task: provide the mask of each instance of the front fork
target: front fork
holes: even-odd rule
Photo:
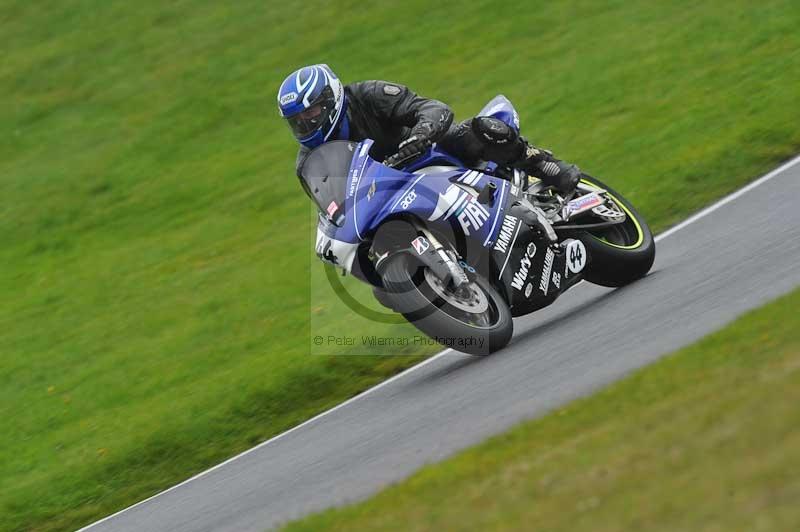
[[[447,249],[430,230],[417,220],[409,220],[418,235],[409,242],[409,246],[405,248],[399,248],[392,251],[388,251],[379,257],[375,267],[379,274],[383,274],[383,268],[390,257],[398,253],[406,253],[416,258],[431,270],[433,274],[443,282],[444,286],[451,286],[455,289],[470,282],[465,270],[458,264],[458,257],[453,250]]]

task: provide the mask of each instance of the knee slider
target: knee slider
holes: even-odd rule
[[[484,142],[489,145],[496,146],[503,146],[515,144],[518,138],[517,132],[502,121],[493,117],[476,117],[472,119],[471,126],[474,133]]]

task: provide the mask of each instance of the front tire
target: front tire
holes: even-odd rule
[[[510,340],[513,332],[513,324],[511,314],[507,304],[491,284],[478,274],[469,274],[470,282],[457,294],[442,285],[425,266],[421,265],[406,253],[401,253],[389,259],[382,274],[387,299],[393,309],[399,312],[418,329],[443,345],[469,354],[486,355],[505,347]]]
[[[645,276],[652,267],[655,257],[655,243],[651,230],[644,219],[628,200],[598,179],[584,174],[580,183],[591,187],[604,189],[621,210],[626,214],[626,222],[606,228],[586,232],[581,238],[590,254],[591,262],[584,275],[586,280],[595,284],[610,287],[618,287],[626,285]]]

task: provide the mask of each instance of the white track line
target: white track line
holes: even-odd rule
[[[755,188],[770,180],[796,164],[800,162],[800,156],[797,156],[780,166],[742,188],[732,193],[664,232],[658,235],[655,239],[657,241],[667,237],[713,212],[736,199]]]
[[[127,511],[137,507],[155,498],[170,492],[184,485],[208,474],[225,465],[268,445],[273,442],[302,428],[368,395],[414,371],[419,369],[450,353],[456,353],[451,349],[446,349],[420,363],[405,370],[400,373],[321,413],[296,426],[220,463],[152,496],[82,528],[76,532],[82,532],[113,518]],[[707,207],[687,219],[655,237],[655,241],[661,240],[699,220],[780,174],[800,162],[799,155],[756,180]]]
[[[448,348],[386,380],[335,406],[328,410],[322,412],[298,425],[216,465],[189,478],[165,490],[155,494],[141,501],[78,530],[77,532],[82,532],[113,518],[123,513],[180,487],[194,480],[206,475],[227,464],[251,453],[297,430],[354,402],[413,371],[421,368],[441,357],[454,351]]]

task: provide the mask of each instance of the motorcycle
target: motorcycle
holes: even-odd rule
[[[582,280],[609,287],[620,287],[647,275],[655,259],[655,243],[648,225],[628,200],[595,177],[583,174],[575,193],[566,198],[526,173],[488,163],[472,169],[433,145],[424,156],[407,163],[390,158],[382,163],[369,156],[372,140],[357,141],[331,141],[311,151],[299,172],[302,185],[320,210],[315,251],[319,258],[372,285],[377,299],[441,344],[471,354],[491,354],[507,345],[513,334],[512,317],[526,315],[553,303],[559,296]],[[478,115],[497,117],[519,132],[519,117],[510,101],[500,94],[487,104]]]

